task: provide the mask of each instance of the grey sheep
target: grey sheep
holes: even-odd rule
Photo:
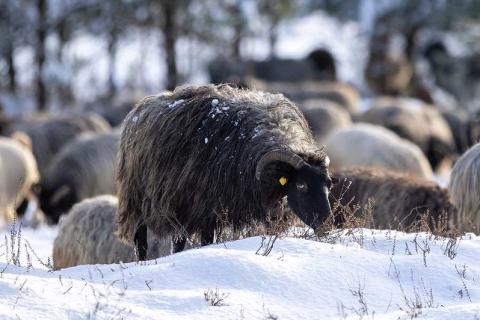
[[[451,195],[452,201],[458,210],[457,223],[464,230],[473,230],[477,232],[480,230],[480,143],[477,143],[458,159],[452,170],[448,187]]]
[[[53,245],[53,263],[55,269],[59,269],[88,264],[109,264],[123,262],[125,263],[137,260],[133,247],[122,242],[116,235],[116,218],[118,203],[117,197],[109,195],[105,195],[92,198],[86,199],[73,206],[69,213],[60,219],[58,233]],[[149,232],[149,247],[148,258],[156,258],[170,254],[171,248],[171,238],[156,238]]]
[[[346,110],[351,114],[357,113],[360,96],[359,93],[355,88],[348,84],[340,82],[316,82],[312,81],[293,83],[269,82],[268,83],[258,79],[250,78],[248,82],[249,87],[265,91],[282,93],[288,98],[300,104],[307,100],[314,99],[325,99],[336,103]]]
[[[212,244],[221,217],[226,220],[236,229],[256,221],[265,221],[269,215],[275,217],[281,212],[282,198],[287,194],[289,207],[305,223],[314,228],[319,227],[331,212],[327,197],[331,182],[328,172],[328,160],[325,153],[316,144],[305,120],[298,108],[283,96],[248,90],[235,89],[227,85],[208,85],[179,87],[174,91],[144,98],[127,117],[124,123],[120,145],[118,174],[119,218],[119,233],[123,240],[136,243],[141,258],[146,251],[146,227],[159,236],[175,233],[174,252],[182,251],[187,237],[196,234],[200,235],[202,245]]]
[[[60,216],[68,211],[74,203],[90,197],[103,194],[115,194],[115,174],[120,133],[117,129],[111,132],[96,134],[85,134],[75,139],[66,146],[53,158],[49,167],[40,181],[38,195],[40,207],[51,222],[57,223]]]
[[[460,155],[462,154],[472,146],[476,143],[480,141],[480,113],[471,113],[465,112],[461,110],[457,110],[453,111],[446,111],[442,112],[442,116],[447,122],[452,132],[454,138],[456,149],[457,154]]]
[[[21,131],[27,134],[31,141],[33,153],[37,162],[41,177],[44,175],[52,159],[61,149],[65,145],[76,137],[83,133],[90,132],[107,132],[111,130],[110,125],[101,117],[93,113],[86,113],[84,114],[76,114],[62,115],[50,117],[45,115],[37,119],[18,123],[11,128],[11,131]]]
[[[329,134],[335,130],[335,129],[346,128],[352,125],[352,120],[349,113],[337,104],[331,101],[323,99],[313,99],[305,101],[302,105],[301,109],[314,135],[315,140],[320,144],[324,144]]]
[[[445,159],[447,159],[454,154],[455,150],[453,135],[448,124],[437,109],[418,100],[409,98],[393,98],[384,97],[375,100],[372,107],[369,110],[358,116],[359,121],[383,126],[391,130],[403,138],[411,141],[418,145],[427,157],[434,170]]]
[[[30,149],[15,139],[1,137],[0,141],[0,206],[1,214],[7,224],[12,222],[15,217],[15,210],[30,194],[32,186],[39,181],[39,175],[35,159]]]
[[[331,160],[331,165],[332,169],[338,169],[355,166],[375,166],[382,167],[389,170],[400,172],[406,172],[421,177],[428,178],[432,178],[432,169],[426,158],[418,146],[407,140],[401,138],[397,135],[389,130],[379,126],[361,123],[358,123],[348,128],[336,130],[329,136],[326,142],[327,151]]]

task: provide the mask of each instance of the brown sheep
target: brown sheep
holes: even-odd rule
[[[370,198],[374,201],[373,210],[373,223],[375,228],[404,230],[410,227],[424,215],[428,213],[428,222],[431,229],[438,224],[445,213],[449,221],[454,215],[455,209],[449,198],[447,190],[440,187],[435,182],[400,173],[390,172],[380,168],[367,168],[357,167],[333,172],[333,178],[338,181],[332,188],[330,196],[331,205],[335,208],[337,202],[343,206],[348,206],[352,208],[356,205],[363,207],[367,206]],[[337,222],[342,222],[342,217],[338,217]]]

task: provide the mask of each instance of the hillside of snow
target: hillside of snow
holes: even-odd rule
[[[426,234],[409,234],[393,231],[378,231],[363,229],[345,232],[328,243],[291,237],[276,240],[270,254],[264,256],[265,247],[258,251],[262,241],[260,236],[187,251],[141,264],[134,263],[110,265],[82,266],[56,271],[48,270],[46,263],[56,232],[55,228],[43,228],[38,231],[24,229],[19,237],[5,232],[5,242],[0,248],[0,319],[277,319],[409,319],[416,317],[423,319],[479,319],[480,313],[480,237],[469,234],[456,241],[435,238]],[[11,239],[16,239],[14,250],[16,256],[20,238],[19,266],[12,265]],[[32,256],[33,251],[43,263]]]

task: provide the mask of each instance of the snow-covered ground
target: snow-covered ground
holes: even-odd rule
[[[353,232],[346,232],[331,243],[314,241],[291,237],[277,240],[269,256],[255,254],[261,243],[261,236],[187,251],[140,265],[135,263],[114,265],[83,266],[51,272],[46,267],[33,263],[33,268],[27,268],[27,259],[22,255],[20,267],[5,263],[5,247],[0,247],[0,319],[265,319],[360,319],[409,319],[415,316],[422,319],[478,319],[480,315],[480,236],[466,235],[456,243],[424,234],[409,234],[393,231],[375,231],[363,229]],[[27,239],[40,258],[45,261],[50,252],[56,229],[44,228],[39,231],[23,230],[21,239]]]

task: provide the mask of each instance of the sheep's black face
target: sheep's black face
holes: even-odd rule
[[[67,213],[76,201],[76,197],[72,188],[68,185],[64,185],[59,188],[53,190],[49,188],[45,187],[40,187],[39,194],[39,204],[41,209],[47,217],[50,223],[56,224],[59,220],[61,215]]]
[[[329,191],[332,186],[332,181],[325,166],[317,166],[306,165],[301,168],[294,171],[292,175],[286,180],[280,181],[280,183],[285,183],[289,206],[298,217],[305,223],[314,229],[320,227],[327,217],[331,214],[331,210],[328,198]]]

